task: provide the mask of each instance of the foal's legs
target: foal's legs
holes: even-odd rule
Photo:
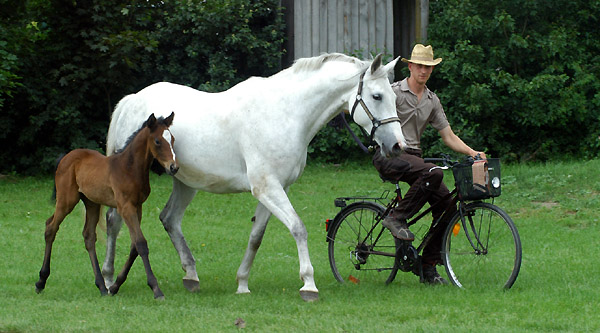
[[[45,236],[45,251],[43,263],[39,275],[40,279],[35,283],[36,287],[36,292],[40,293],[45,287],[46,282],[50,274],[50,262],[53,243],[60,225],[64,219],[75,207],[79,200],[79,194],[76,189],[69,188],[68,190],[64,190],[57,188],[56,206],[55,213],[46,221]]]
[[[249,272],[258,249],[260,247],[271,212],[263,205],[259,202],[255,211],[255,216],[247,248],[240,266],[237,272],[236,278],[238,285],[237,293],[250,293],[248,285]]]
[[[104,278],[106,287],[109,288],[114,282],[114,265],[116,246],[116,240],[123,223],[123,219],[117,212],[116,208],[108,208],[106,215],[107,236],[106,245],[106,256],[102,268],[102,274]]]
[[[197,291],[199,288],[199,280],[196,270],[195,260],[186,242],[181,229],[181,223],[185,210],[196,194],[196,190],[187,186],[175,178],[173,178],[173,190],[167,203],[160,216],[163,225],[180,257],[182,267],[186,274],[183,279],[184,286],[190,291]],[[123,219],[113,207],[107,211],[107,244],[106,257],[102,269],[102,273],[108,288],[113,284],[115,249],[116,239],[121,228]]]
[[[160,289],[156,278],[152,271],[148,256],[149,255],[149,251],[146,240],[141,230],[140,223],[140,219],[142,215],[141,206],[137,208],[130,204],[127,204],[118,209],[124,218],[129,229],[131,240],[131,248],[129,257],[123,269],[119,274],[115,282],[110,288],[110,293],[115,295],[126,279],[129,271],[138,254],[142,259],[146,273],[148,286],[152,289],[155,299],[163,299],[164,295]]]
[[[95,277],[95,283],[102,295],[106,295],[108,293],[100,269],[95,247],[96,239],[96,227],[99,219],[101,206],[83,197],[83,201],[86,209],[86,219],[83,231],[83,235],[86,249],[88,251]]]
[[[182,232],[181,224],[185,210],[196,194],[197,190],[187,186],[173,176],[173,190],[167,203],[160,216],[163,225],[180,257],[182,267],[186,274],[183,279],[183,284],[188,290],[193,292],[199,290],[199,279],[196,270],[196,262],[187,244]]]

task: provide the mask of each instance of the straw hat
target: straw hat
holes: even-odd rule
[[[410,59],[402,58],[402,62],[420,64],[428,66],[434,66],[438,64],[442,61],[442,58],[433,59],[433,50],[431,45],[425,46],[421,44],[416,44],[413,49]]]

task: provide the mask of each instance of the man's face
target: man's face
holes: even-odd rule
[[[428,80],[433,70],[434,66],[428,66],[420,64],[410,63],[408,63],[408,67],[411,74],[411,76],[417,83],[425,85]]]

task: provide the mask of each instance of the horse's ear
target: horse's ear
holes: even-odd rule
[[[397,58],[393,60],[384,66],[384,70],[388,73],[392,72],[392,74],[397,63],[400,58],[401,57],[397,57]]]
[[[174,112],[173,112],[164,120],[164,124],[168,127],[171,126],[174,118]]]
[[[156,125],[157,120],[153,113],[151,114],[147,120],[146,122],[146,126],[151,129]]]
[[[382,62],[382,53],[381,53],[376,56],[371,65],[371,73],[375,73],[380,66],[381,66]]]

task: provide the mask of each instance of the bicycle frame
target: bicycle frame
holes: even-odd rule
[[[427,232],[425,237],[417,249],[417,252],[420,253],[424,247],[428,244],[432,236],[432,232],[444,218],[447,218],[447,214],[452,210],[451,207],[456,207],[457,202],[458,202],[457,189],[455,188],[441,199],[437,202],[432,205],[430,205],[427,209],[411,219],[411,220],[407,222],[408,226],[414,225],[418,221],[426,215],[428,215],[434,208],[439,206],[446,199],[453,197],[451,204],[446,208],[444,212],[431,226]],[[394,198],[386,207],[385,213],[382,216],[382,218],[388,215],[394,207],[396,207],[399,202],[402,198],[400,187],[398,183],[395,183],[396,189],[396,195]],[[462,216],[461,214],[461,220],[464,220]],[[366,236],[370,236],[370,233]],[[380,218],[378,222],[380,222]],[[461,204],[462,207],[462,201]]]
[[[469,227],[471,228],[467,228],[465,216],[463,213],[462,200],[459,209],[460,218],[462,226],[465,232],[466,237],[472,247],[478,255],[483,254],[487,254],[487,244],[485,245],[481,242],[481,238],[479,235],[471,218],[469,218]],[[478,245],[476,246],[474,242],[473,242],[469,233],[469,229],[471,230],[474,235]],[[480,248],[483,249],[484,250],[480,250]]]
[[[419,214],[406,223],[410,226],[416,224],[422,218],[430,213],[433,209],[441,204],[446,199],[452,197],[451,204],[447,207],[443,213],[429,228],[422,241],[417,248],[417,253],[421,253],[424,248],[430,241],[433,236],[433,232],[438,226],[440,222],[445,219],[449,221],[450,217],[446,216],[454,209],[450,209],[458,204],[457,212],[460,216],[461,224],[468,240],[471,245],[477,252],[486,253],[486,246],[482,243],[472,220],[467,224],[467,220],[463,212],[463,208],[464,202],[459,200],[457,195],[457,189],[455,188],[437,202],[430,206]],[[401,190],[399,184],[395,182],[396,188],[396,194],[392,201],[386,205],[386,209],[383,215],[377,218],[377,225],[381,222],[382,218],[388,215],[391,211],[402,199]],[[387,252],[375,251],[368,249],[367,253],[377,255],[388,256],[392,257],[397,254]],[[374,234],[375,226],[365,235],[364,240],[368,239]],[[386,229],[382,228],[376,238],[374,244],[378,242],[381,236]]]

